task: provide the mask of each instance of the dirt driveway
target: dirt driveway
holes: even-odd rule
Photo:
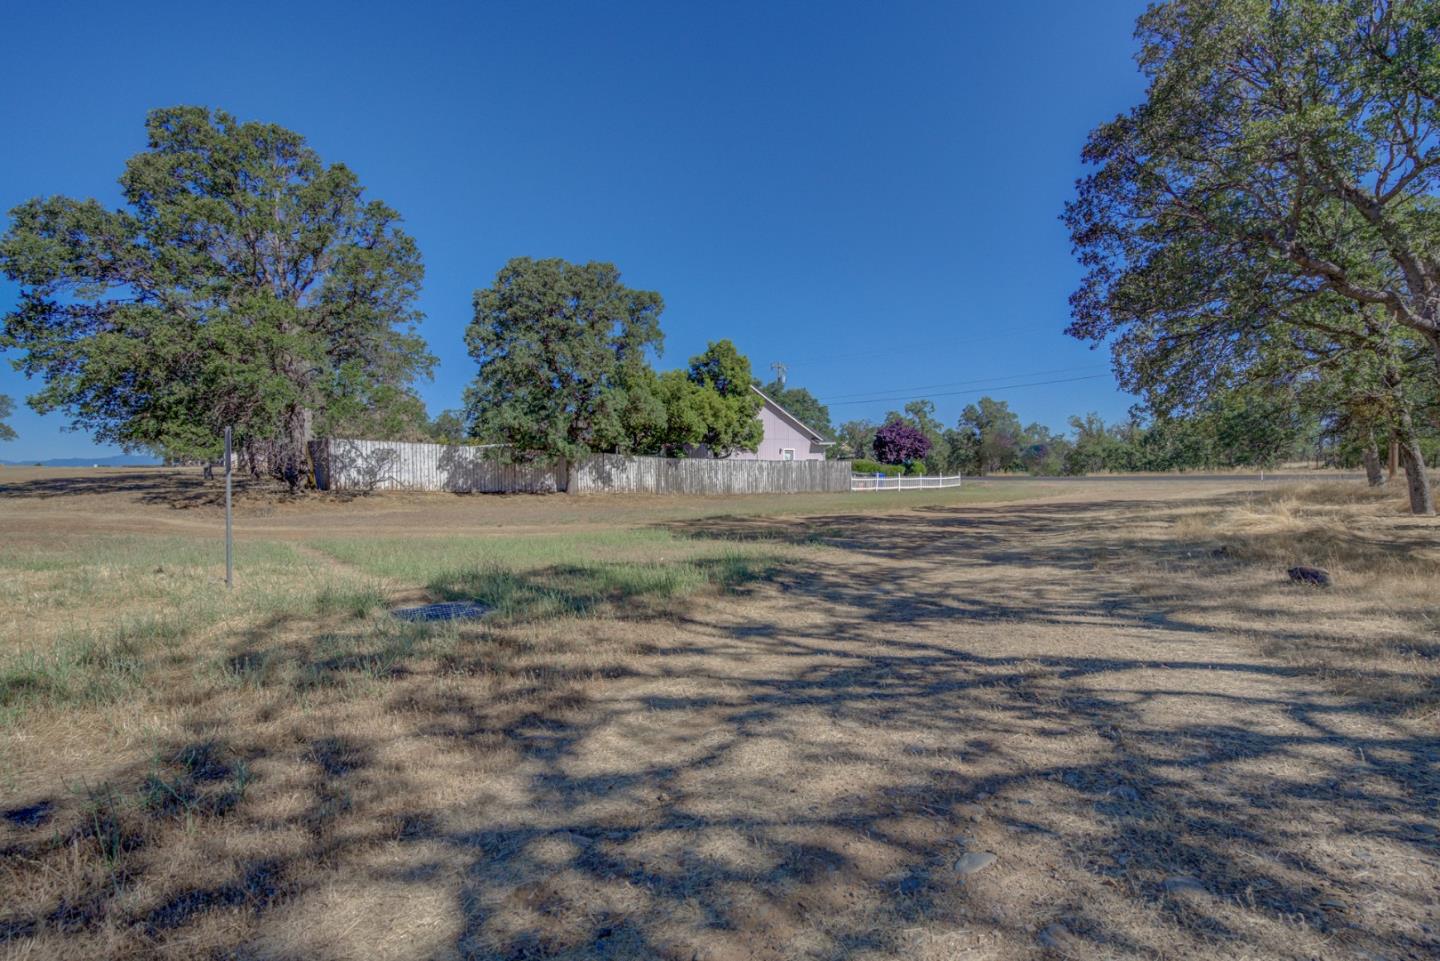
[[[64,928],[66,902],[41,897],[3,919],[36,957],[63,956],[66,946],[142,954],[250,958],[791,958],[1022,959],[1027,958],[1428,959],[1440,956],[1440,746],[1435,715],[1348,695],[1283,651],[1342,642],[1355,632],[1356,605],[1384,605],[1384,597],[1299,591],[1274,567],[1235,559],[1180,524],[1237,495],[1125,488],[1002,505],[931,505],[884,515],[835,511],[805,517],[675,516],[652,520],[688,538],[803,545],[810,553],[764,581],[654,617],[603,616],[462,637],[456,653],[407,665],[365,696],[236,699],[170,706],[173,733],[247,762],[251,786],[238,809],[138,855],[126,890],[104,895],[104,924]],[[45,828],[0,823],[0,844],[17,853]],[[1371,617],[1382,643],[1435,643]]]

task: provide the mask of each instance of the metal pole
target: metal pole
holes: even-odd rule
[[[232,427],[226,426],[224,433],[225,480],[225,547],[226,581],[227,588],[233,588],[233,552],[232,529]]]

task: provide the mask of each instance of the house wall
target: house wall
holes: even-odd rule
[[[729,459],[744,460],[783,460],[782,451],[787,448],[795,450],[794,460],[824,460],[825,448],[815,443],[793,423],[776,412],[771,404],[767,403],[762,408],[759,415],[764,427],[764,436],[756,452],[735,452]]]

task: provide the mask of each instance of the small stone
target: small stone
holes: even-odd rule
[[[1207,893],[1203,884],[1196,878],[1189,876],[1173,876],[1165,879],[1164,888],[1167,893],[1179,896],[1187,896]]]
[[[998,860],[997,855],[984,851],[968,853],[959,858],[955,863],[954,870],[962,876],[969,876],[987,868]]]
[[[1301,565],[1288,568],[1287,575],[1293,581],[1327,588],[1331,583],[1331,575],[1323,569]]]
[[[972,822],[979,822],[985,813],[985,809],[979,805],[975,804],[960,804],[955,809],[956,815],[967,819]]]

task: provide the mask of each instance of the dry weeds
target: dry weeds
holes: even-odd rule
[[[1430,958],[1440,951],[1435,692],[1436,523],[1403,517],[1397,502],[1332,486],[1271,492],[1136,483],[1071,489],[1042,500],[995,506],[939,500],[881,514],[824,505],[811,517],[672,504],[537,499],[290,507],[247,517],[253,553],[240,597],[216,602],[144,569],[157,549],[166,570],[203,577],[183,546],[201,530],[162,503],[117,506],[115,492],[62,496],[66,542],[44,541],[31,499],[0,497],[0,524],[25,530],[0,553],[6,644],[41,654],[125,611],[132,627],[69,658],[79,697],[25,693],[0,730],[0,950],[18,958],[1094,958]],[[489,590],[504,616],[471,625],[394,625],[380,603]],[[99,503],[96,528],[144,528],[123,545],[135,578],[99,562],[81,520]],[[1291,585],[1283,568],[1299,561],[1329,566],[1337,581],[1329,592]],[[963,852],[995,852],[995,864],[969,877],[953,870]],[[83,678],[134,674],[137,680],[91,692]]]

